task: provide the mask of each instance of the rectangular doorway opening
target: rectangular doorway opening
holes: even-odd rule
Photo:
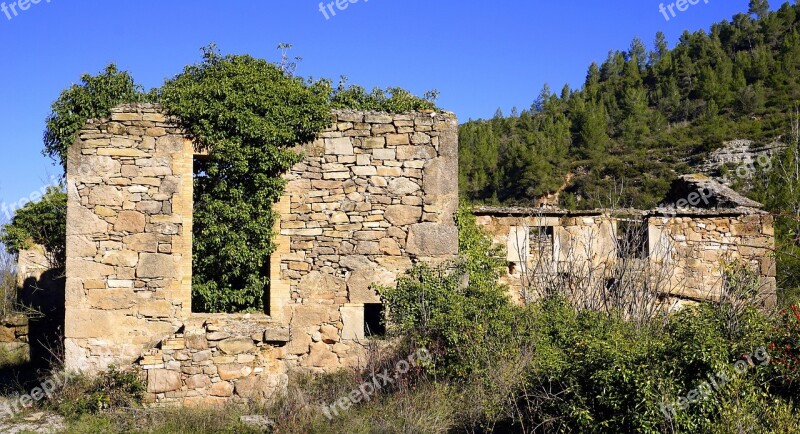
[[[380,338],[386,336],[386,326],[384,305],[379,303],[364,304],[365,334],[366,337],[376,337]]]

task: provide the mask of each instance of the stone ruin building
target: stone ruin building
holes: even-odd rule
[[[94,375],[112,366],[137,368],[147,377],[147,399],[156,404],[211,405],[269,397],[286,384],[289,371],[323,372],[365,364],[370,335],[380,335],[383,308],[372,284],[390,285],[416,262],[440,263],[456,256],[459,245],[454,215],[458,205],[458,124],[450,113],[387,114],[370,112],[334,111],[332,125],[315,141],[298,148],[306,157],[287,174],[288,188],[276,206],[280,218],[275,227],[277,250],[271,258],[267,310],[260,314],[212,314],[191,312],[193,160],[203,156],[175,123],[154,105],[128,105],[115,108],[109,118],[88,122],[69,151],[67,173],[67,252],[64,326],[65,368]],[[633,264],[641,270],[670,269],[657,283],[662,303],[680,304],[721,297],[727,262],[739,260],[754,268],[764,303],[775,302],[775,269],[772,218],[755,204],[704,177],[684,177],[676,183],[665,207],[651,211],[609,210],[571,212],[547,208],[475,208],[478,221],[505,250],[510,271],[504,278],[515,300],[524,303],[542,280],[581,287],[620,288],[622,264]],[[21,280],[38,279],[43,271],[29,252],[21,255]],[[15,324],[15,337],[24,331]]]
[[[276,226],[278,251],[271,257],[268,311],[263,314],[205,314],[191,312],[193,159],[197,156],[192,142],[156,106],[140,105],[116,108],[109,118],[87,123],[69,152],[67,175],[68,210],[66,284],[65,367],[94,374],[111,366],[138,366],[147,373],[148,398],[157,403],[181,402],[187,405],[215,404],[231,399],[265,398],[286,382],[288,369],[298,368],[316,372],[364,364],[366,357],[366,329],[379,329],[382,307],[371,283],[390,284],[416,261],[441,261],[458,254],[457,231],[453,217],[458,205],[457,160],[457,119],[451,114],[424,113],[394,114],[334,111],[332,126],[300,150],[306,157],[287,174],[288,188],[276,207],[281,217]]]
[[[474,210],[478,222],[504,249],[509,270],[502,280],[512,288],[512,297],[519,302],[525,302],[555,288],[586,297],[611,296],[618,291],[621,302],[632,303],[632,292],[649,287],[646,293],[655,296],[649,303],[672,309],[702,301],[716,300],[733,295],[727,293],[728,279],[746,280],[758,302],[766,306],[775,305],[777,288],[773,216],[761,209],[762,205],[703,175],[686,175],[674,182],[666,200],[660,207],[647,211],[626,209],[614,210],[567,211],[551,208],[478,207]]]

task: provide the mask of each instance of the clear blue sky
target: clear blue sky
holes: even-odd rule
[[[201,57],[199,48],[215,41],[224,53],[244,53],[275,60],[280,56],[275,46],[284,41],[295,45],[291,54],[305,58],[296,73],[306,76],[338,78],[341,74],[366,87],[398,85],[420,94],[432,88],[441,91],[439,106],[456,113],[461,120],[491,117],[497,108],[529,107],[544,83],[559,91],[564,83],[580,87],[590,61],[602,62],[610,49],[627,49],[633,36],[639,36],[650,45],[657,30],[665,31],[672,46],[684,29],[696,31],[747,9],[748,0],[703,0],[667,21],[659,11],[660,0],[556,1],[509,0],[500,1],[360,0],[327,20],[319,10],[319,0],[242,0],[238,1],[180,0],[42,0],[8,17],[0,10],[0,194],[0,205],[15,203],[37,191],[61,170],[41,155],[44,120],[61,90],[75,82],[84,73],[96,73],[112,61],[131,73],[146,88],[155,87]],[[0,223],[7,215],[0,210]],[[8,4],[19,0],[1,0]]]

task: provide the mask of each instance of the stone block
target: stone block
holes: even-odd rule
[[[141,252],[156,253],[158,249],[158,239],[156,234],[152,233],[142,233],[126,236],[123,239],[123,244],[131,251]]]
[[[123,199],[122,192],[117,187],[111,186],[100,185],[91,188],[89,195],[89,203],[93,205],[120,206],[122,205]]]
[[[267,343],[272,344],[285,343],[291,341],[290,335],[290,331],[288,327],[282,327],[280,328],[270,328],[264,331],[263,340]]]
[[[258,401],[265,400],[272,398],[279,384],[269,376],[257,375],[258,376],[253,376],[237,381],[235,387],[235,392],[238,396],[246,399]]]
[[[397,149],[397,160],[429,160],[437,157],[435,149],[431,146],[421,145],[414,145],[412,146],[399,146]]]
[[[197,374],[190,377],[186,379],[186,386],[190,389],[201,389],[209,387],[211,384],[211,378],[207,375],[201,374]]]
[[[161,278],[168,279],[175,278],[178,274],[178,264],[173,256],[164,254],[142,253],[136,271],[136,276],[140,278]]]
[[[307,354],[312,341],[311,337],[306,333],[298,331],[292,333],[291,340],[286,348],[287,353],[295,355],[300,355]],[[297,330],[301,327],[295,325],[295,330]]]
[[[224,364],[218,366],[218,374],[222,380],[226,381],[230,380],[234,380],[246,377],[250,375],[253,371],[251,367],[235,364]]]
[[[311,344],[310,354],[305,362],[307,365],[327,369],[332,369],[338,367],[339,361],[338,357],[331,349],[329,345],[322,342]]]
[[[147,391],[150,393],[163,393],[173,391],[180,390],[182,386],[181,376],[180,372],[161,369],[154,369],[148,371]]]
[[[115,269],[111,266],[99,263],[92,260],[67,258],[67,265],[70,277],[80,279],[98,279],[104,277],[110,276],[115,274]]]
[[[340,308],[343,326],[342,333],[342,340],[361,340],[365,339],[365,329],[364,304],[347,304]]]
[[[406,251],[410,254],[422,257],[445,256],[457,255],[458,251],[458,230],[454,224],[427,223],[420,223],[410,227],[406,245]]]
[[[312,300],[316,299],[325,294],[343,292],[345,287],[345,282],[340,278],[317,271],[312,271],[303,277],[299,282],[298,289],[304,298],[308,298]],[[295,321],[299,321],[304,325],[318,324],[326,320],[319,321],[319,317],[324,317],[325,311],[321,312],[315,305],[302,305],[296,307],[295,314]],[[307,321],[315,321],[310,323]]]
[[[330,344],[334,344],[340,340],[339,331],[337,327],[327,324],[320,327],[321,338],[323,343]]]
[[[186,348],[196,350],[204,350],[208,349],[208,342],[205,333],[193,333],[191,334],[186,334],[185,337]]]
[[[387,145],[391,146],[406,145],[410,145],[410,139],[408,134],[391,134],[386,136],[386,141]]]
[[[393,122],[393,118],[391,115],[379,113],[367,113],[364,118],[364,122],[368,124],[389,124]]]
[[[402,254],[401,249],[397,241],[391,238],[384,238],[379,241],[380,250],[382,254],[393,256],[399,256]]]
[[[377,293],[373,288],[376,286],[385,286],[390,287],[396,285],[396,275],[383,268],[379,267],[374,269],[360,269],[353,272],[347,281],[349,300],[352,303],[380,303],[381,301]]]
[[[174,135],[169,135],[167,136],[163,136],[156,139],[156,144],[155,151],[157,155],[162,155],[166,156],[176,154],[184,151],[184,138],[180,136]]]
[[[386,208],[385,217],[387,221],[396,226],[403,226],[420,222],[422,215],[422,208],[415,206],[397,205],[393,205]]]
[[[230,382],[224,381],[219,381],[221,382],[214,383],[208,391],[209,395],[217,397],[231,397],[234,392],[234,386]]]
[[[363,147],[366,149],[378,149],[386,147],[386,138],[382,137],[372,137],[366,138],[363,142]]]
[[[374,176],[378,174],[377,168],[373,166],[355,166],[351,168],[353,175],[360,176]]]
[[[354,155],[353,145],[351,139],[344,137],[338,138],[325,138],[325,150],[326,154],[335,155]]]
[[[249,337],[241,337],[237,338],[231,338],[221,341],[217,344],[217,348],[225,354],[232,355],[236,355],[253,351],[255,347],[253,340]]]
[[[420,186],[415,182],[407,178],[396,178],[389,181],[388,186],[388,191],[392,194],[400,196],[410,195],[420,190]]]
[[[80,236],[72,235],[67,237],[68,239],[67,244],[68,248],[67,255],[74,258],[85,257],[94,257],[97,253],[97,244],[85,236]]]
[[[101,262],[108,265],[128,267],[134,267],[138,264],[139,255],[137,252],[124,250],[125,251],[107,251],[103,254]]]
[[[78,204],[69,203],[68,208],[68,216],[66,229],[67,236],[76,235],[84,235],[107,234],[109,226],[107,222],[102,219],[85,207]]]

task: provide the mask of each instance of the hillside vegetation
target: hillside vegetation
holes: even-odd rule
[[[790,132],[790,115],[800,97],[800,5],[787,3],[772,12],[766,0],[752,0],[749,11],[712,26],[709,31],[685,32],[671,50],[663,33],[658,32],[651,50],[637,37],[626,51],[611,51],[603,64],[590,64],[583,88],[574,91],[567,86],[555,93],[546,85],[534,103],[526,110],[513,109],[507,118],[499,111],[493,119],[466,122],[461,129],[461,191],[470,201],[484,203],[532,203],[537,197],[565,188],[560,200],[562,206],[583,209],[609,204],[609,194],[624,185],[623,205],[649,207],[660,201],[675,176],[698,170],[694,166],[726,140],[749,139],[759,143],[770,142]]]

